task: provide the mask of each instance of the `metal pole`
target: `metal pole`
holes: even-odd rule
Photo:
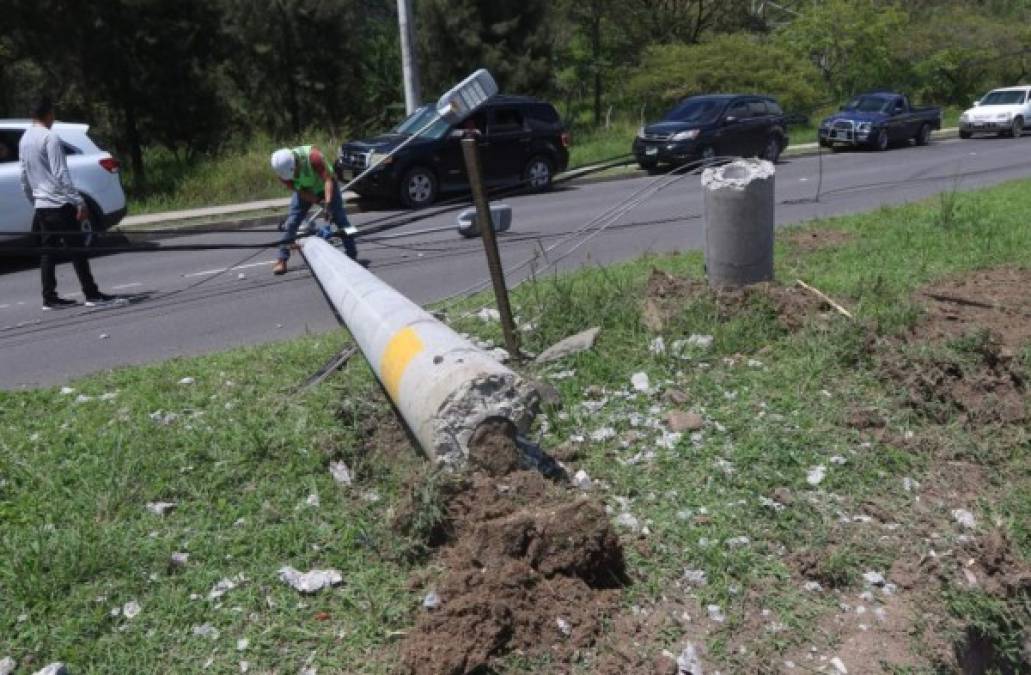
[[[477,220],[484,245],[507,350],[515,360],[520,358],[519,343],[511,310],[501,261],[489,206],[483,182],[476,138],[464,138],[461,142],[463,153],[477,214]]]
[[[402,60],[403,81],[405,97],[406,113],[410,116],[421,103],[421,94],[419,82],[419,72],[417,59],[414,52],[412,22],[411,0],[397,0]]]

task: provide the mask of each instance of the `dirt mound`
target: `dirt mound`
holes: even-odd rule
[[[1031,270],[1012,267],[1003,267],[977,271],[937,282],[920,290],[916,299],[925,306],[926,316],[915,329],[915,338],[931,340],[952,339],[971,335],[984,331],[990,332],[1005,352],[1016,352],[1031,341],[1031,294],[1027,293],[1031,285]]]
[[[1013,550],[1012,544],[1001,530],[992,530],[974,543],[968,552],[973,563],[968,562],[966,567],[975,583],[991,594],[1002,597],[1014,597],[1021,593],[1031,595],[1031,566],[1017,557]]]
[[[964,357],[934,349],[922,350],[905,349],[899,341],[887,341],[881,350],[880,369],[885,376],[903,387],[909,405],[939,423],[948,423],[954,419],[972,425],[1019,423],[1027,418],[1027,384],[1025,376],[1011,356],[1003,351],[998,344],[989,339],[980,343]]]
[[[518,472],[498,479],[481,474],[464,479],[461,488],[448,498],[447,511],[451,539],[434,560],[446,572],[431,587],[440,598],[439,608],[423,611],[401,648],[404,671],[417,674],[466,673],[488,667],[492,660],[516,649],[527,654],[548,654],[557,662],[570,661],[575,652],[591,645],[602,630],[605,619],[615,610],[620,588],[626,579],[622,548],[601,505],[585,498],[570,500],[569,493],[534,472]]]
[[[715,306],[718,318],[723,322],[747,312],[772,311],[781,327],[790,332],[803,328],[808,317],[825,312],[829,307],[819,298],[797,286],[786,286],[776,282],[766,282],[736,289],[713,290],[702,280],[679,277],[654,268],[645,288],[645,297],[642,308],[642,322],[652,332],[661,332],[687,305],[699,300],[707,300]]]
[[[838,248],[851,243],[856,238],[854,233],[839,230],[821,229],[807,230],[793,230],[787,233],[785,238],[795,251],[801,253],[807,253]]]

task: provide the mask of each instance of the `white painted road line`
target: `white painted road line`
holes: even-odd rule
[[[187,278],[201,276],[208,276],[222,273],[233,270],[239,270],[256,267],[275,264],[276,260],[265,261],[235,266],[231,268],[221,268],[185,274],[184,273],[183,278]]]
[[[139,282],[133,282],[129,283],[117,285],[111,287],[112,290],[119,290],[127,288],[137,287],[143,284]]]

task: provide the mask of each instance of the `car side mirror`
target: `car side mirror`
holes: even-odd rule
[[[738,120],[737,116],[729,115],[724,118],[724,123],[728,125],[735,124]]]
[[[972,107],[979,107],[980,105],[980,100],[975,100],[972,105],[974,106]]]

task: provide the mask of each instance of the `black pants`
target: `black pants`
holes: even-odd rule
[[[40,246],[45,248],[74,247],[83,247],[85,243],[85,234],[80,234],[81,226],[76,217],[77,208],[70,204],[57,208],[36,208],[35,213],[35,227],[39,234]],[[87,299],[98,296],[99,290],[92,275],[89,263],[85,253],[70,253],[65,256],[44,252],[40,259],[42,294],[44,301],[52,300],[57,297],[55,268],[60,258],[68,258],[72,263],[83,293]]]

